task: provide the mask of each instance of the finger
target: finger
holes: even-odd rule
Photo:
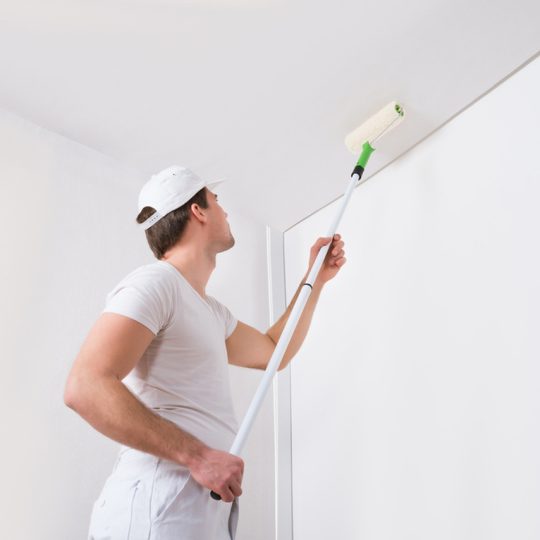
[[[242,490],[240,484],[236,482],[231,482],[229,485],[230,490],[233,494],[236,498],[237,497],[241,496],[242,492]]]
[[[326,242],[330,240],[333,241],[338,241],[342,238],[341,237],[339,234],[335,234],[334,236],[323,237],[319,237],[319,241],[321,241],[321,240]]]
[[[234,495],[228,485],[219,490],[213,490],[219,494],[224,502],[232,502],[234,499]]]
[[[338,254],[339,250],[344,246],[344,242],[338,242],[332,246],[332,254]]]
[[[342,250],[335,250],[330,252],[329,251],[327,258],[331,260],[334,260],[338,259],[344,255],[344,251]]]

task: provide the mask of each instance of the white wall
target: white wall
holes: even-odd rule
[[[540,168],[538,158],[540,60],[535,60],[429,138],[355,191],[338,231],[343,236],[348,262],[322,293],[309,334],[291,366],[294,540],[341,538],[420,540],[538,539],[540,535],[540,339],[540,252]],[[324,236],[338,206],[334,203],[285,233],[287,297],[290,301],[304,270],[308,248],[318,236]]]
[[[154,260],[143,234],[134,224],[137,193],[146,178],[108,157],[25,121],[5,111],[0,111],[0,189],[2,264],[0,268],[2,347],[0,389],[0,424],[2,428],[0,511],[3,537],[13,540],[72,540],[86,537],[91,507],[113,465],[118,443],[107,439],[62,403],[66,376],[86,334],[103,308],[106,295],[123,276],[138,266]],[[236,242],[234,249],[218,256],[218,264],[206,290],[226,304],[237,317],[265,332],[268,325],[265,228],[229,211],[229,219]],[[271,395],[266,401],[243,454],[246,464],[240,508],[239,539],[269,540],[274,534],[273,428]],[[242,418],[263,373],[231,366],[231,383],[238,420]],[[226,195],[221,204],[228,210]]]

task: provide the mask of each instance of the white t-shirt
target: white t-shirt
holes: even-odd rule
[[[124,315],[139,322],[149,328],[156,336],[134,368],[122,381],[147,407],[176,424],[212,448],[229,451],[238,429],[231,396],[227,355],[225,341],[235,329],[237,320],[225,306],[209,295],[204,299],[172,264],[161,260],[140,267],[128,274],[107,296],[104,312],[112,312]]]

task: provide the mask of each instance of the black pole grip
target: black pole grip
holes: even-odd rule
[[[210,494],[213,499],[217,500],[221,500],[221,496],[213,491],[212,490]]]
[[[362,177],[362,175],[364,171],[364,168],[360,165],[357,164],[354,169],[351,175],[351,178],[354,174],[358,174],[358,182]]]

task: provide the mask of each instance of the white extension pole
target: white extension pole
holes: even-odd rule
[[[262,404],[263,400],[282,359],[312,290],[312,286],[332,242],[321,248],[296,301],[275,348],[265,372],[231,447],[230,453],[236,455],[240,454],[255,418]],[[355,173],[351,178],[343,200],[338,212],[328,230],[326,237],[333,238],[352,193],[359,179],[359,175]]]

